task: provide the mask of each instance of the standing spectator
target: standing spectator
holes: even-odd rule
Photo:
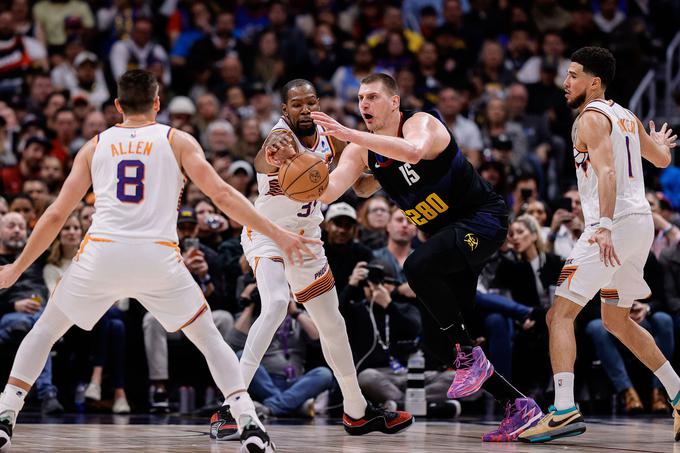
[[[13,286],[0,292],[0,343],[5,342],[28,332],[33,326],[43,311],[42,303],[47,301],[48,295],[43,276],[44,261],[38,260],[27,269]],[[0,265],[7,265],[14,262],[26,244],[27,236],[27,226],[23,217],[19,214],[10,212],[0,219]],[[57,399],[57,389],[52,382],[52,361],[49,355],[43,370],[36,381],[37,397],[42,401],[41,412],[46,415],[53,415],[63,413],[63,408]]]
[[[511,159],[513,167],[518,170],[526,165],[525,159],[528,153],[528,142],[525,133],[520,125],[509,121],[509,113],[506,101],[498,97],[493,97],[488,102],[485,109],[484,125],[481,131],[484,144],[488,147],[491,147],[491,142],[494,137],[506,136],[512,141],[512,152]]]
[[[125,71],[132,69],[146,69],[155,73],[164,86],[169,86],[171,82],[171,74],[168,56],[164,48],[153,40],[153,23],[150,18],[140,17],[135,20],[133,28],[129,38],[121,39],[113,45],[110,55],[111,72],[116,80],[120,78]]]

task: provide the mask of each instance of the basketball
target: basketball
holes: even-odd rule
[[[306,203],[318,199],[328,186],[329,178],[328,166],[322,158],[312,153],[299,153],[292,158],[286,161],[280,168],[278,174],[278,180],[281,188],[285,195],[293,200]]]

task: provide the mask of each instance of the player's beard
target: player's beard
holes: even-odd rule
[[[305,128],[300,127],[299,123],[295,128],[294,133],[299,137],[305,137],[312,136],[315,134],[316,130],[316,125],[312,123],[313,124],[309,127]]]
[[[582,106],[585,101],[586,97],[586,95],[585,90],[584,92],[573,99],[567,103],[568,107],[572,108],[573,109],[577,109]]]

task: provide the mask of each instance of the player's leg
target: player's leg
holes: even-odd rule
[[[334,285],[330,290],[304,302],[305,307],[318,329],[323,353],[339,384],[343,395],[343,402],[344,410],[343,423],[347,432],[353,435],[360,435],[375,431],[391,434],[401,431],[413,423],[413,417],[407,412],[391,412],[375,407],[367,403],[360,390],[344,319],[340,313],[338,298]]]
[[[9,451],[10,441],[17,416],[23,405],[24,399],[45,365],[49,353],[56,341],[63,336],[74,323],[54,304],[49,302],[44,312],[23,340],[17,352],[7,385],[0,397],[0,451]]]
[[[257,285],[261,302],[261,313],[250,328],[240,362],[244,383],[248,387],[266,351],[270,345],[274,335],[286,316],[288,306],[291,299],[289,286],[282,261],[264,258],[259,259],[255,270]]]
[[[212,376],[216,384],[225,397],[231,413],[238,425],[243,446],[251,452],[265,452],[272,451],[272,444],[262,424],[256,414],[253,403],[245,388],[239,368],[238,359],[233,351],[224,340],[214,323],[210,312],[207,308],[193,322],[182,328],[182,332],[199,350],[205,357]]]

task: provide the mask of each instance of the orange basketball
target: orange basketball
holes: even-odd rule
[[[278,180],[281,188],[285,195],[296,201],[303,202],[310,202],[318,199],[328,186],[329,178],[328,166],[322,158],[314,154],[313,153],[300,153],[288,160],[280,167],[278,174]]]

